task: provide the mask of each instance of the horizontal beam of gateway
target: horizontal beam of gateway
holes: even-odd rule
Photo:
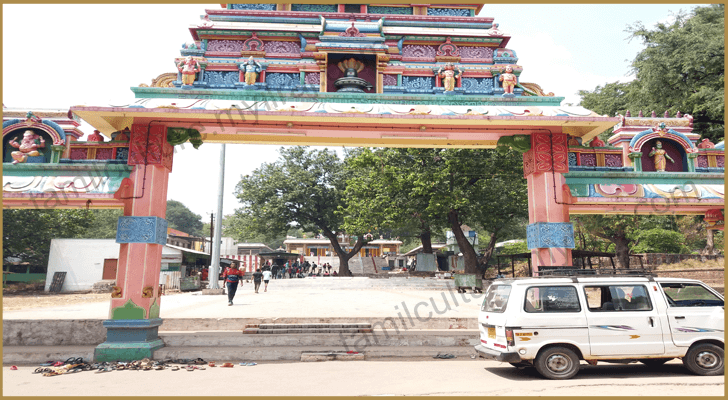
[[[107,135],[135,124],[149,124],[198,130],[204,143],[232,143],[377,147],[494,148],[499,137],[538,132],[565,133],[588,140],[616,124],[619,120],[613,117],[529,116],[503,116],[398,115],[351,113],[329,114],[299,112],[206,110],[164,108],[80,107],[70,109],[77,115]]]

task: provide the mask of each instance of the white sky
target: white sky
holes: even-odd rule
[[[192,41],[188,28],[199,21],[205,10],[220,8],[218,4],[143,5],[41,4],[37,5],[3,4],[3,105],[13,108],[51,108],[66,109],[75,105],[102,106],[128,104],[135,98],[129,87],[148,84],[161,73],[175,72],[173,59],[180,56],[181,45]],[[539,84],[544,90],[565,98],[564,103],[578,104],[577,90],[590,90],[609,82],[630,80],[629,65],[643,45],[636,41],[627,42],[626,28],[640,20],[647,28],[668,20],[680,10],[690,11],[695,5],[671,4],[536,5],[486,4],[479,16],[494,17],[500,29],[512,37],[507,47],[516,52],[523,67],[522,80]],[[219,165],[219,144],[203,144],[198,151],[187,145],[175,154],[173,171],[169,181],[168,198],[180,201],[207,221],[216,208]],[[261,145],[227,145],[223,214],[231,214],[239,204],[232,193],[241,176],[248,174],[263,163],[277,160],[279,146]]]

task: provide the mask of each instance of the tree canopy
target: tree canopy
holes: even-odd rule
[[[356,243],[351,251],[347,252],[342,249],[336,235],[343,232],[343,218],[337,211],[343,204],[345,177],[343,163],[334,152],[327,150],[310,150],[305,147],[280,148],[280,157],[275,163],[265,163],[249,175],[242,177],[236,188],[235,193],[242,205],[239,212],[246,215],[245,222],[248,232],[267,235],[280,235],[295,227],[308,231],[321,232],[330,242],[340,261],[340,275],[349,276],[348,260],[356,254],[364,243],[363,237],[359,235]],[[350,234],[356,234],[362,232],[346,232]]]
[[[639,22],[628,28],[629,38],[642,41],[645,47],[632,62],[632,70],[636,79],[625,83],[615,82],[596,87],[593,91],[580,91],[581,105],[598,113],[612,116],[617,113],[624,114],[628,109],[635,115],[640,109],[647,113],[655,110],[660,116],[666,110],[673,116],[678,111],[692,115],[694,119],[694,131],[718,143],[724,136],[724,4],[712,4],[707,6],[697,7],[690,13],[680,12],[671,23],[659,23],[651,30]]]
[[[84,233],[94,222],[94,214],[87,210],[50,209],[46,210],[16,209],[4,209],[3,214],[3,258],[18,258],[35,266],[47,266],[51,240],[57,238],[75,238]]]
[[[166,219],[168,223],[168,227],[174,229],[187,233],[194,236],[206,236],[202,229],[203,225],[200,215],[194,213],[190,210],[181,202],[174,200],[168,200],[167,202]]]

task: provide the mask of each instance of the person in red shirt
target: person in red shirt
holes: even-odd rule
[[[233,299],[235,295],[238,285],[242,286],[243,284],[242,280],[244,273],[238,269],[237,263],[233,263],[231,267],[227,268],[223,274],[223,278],[225,282],[227,288],[228,298],[228,306],[233,306]]]
[[[208,279],[208,275],[209,273],[207,268],[203,268],[201,274],[201,280],[206,281]]]

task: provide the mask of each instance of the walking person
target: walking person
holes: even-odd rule
[[[243,272],[239,270],[237,264],[233,263],[231,267],[229,267],[224,271],[223,276],[224,281],[226,285],[228,296],[228,306],[233,306],[233,299],[236,293],[238,285],[241,286],[243,285],[242,278],[244,274]]]
[[[272,274],[270,271],[266,270],[267,271],[263,271],[263,281],[265,285],[264,290],[264,292],[267,292],[267,288],[270,280],[271,280],[271,276]]]
[[[254,289],[256,294],[258,293],[264,273],[262,273],[260,268],[259,268],[253,273]],[[268,272],[270,271],[265,271]]]

